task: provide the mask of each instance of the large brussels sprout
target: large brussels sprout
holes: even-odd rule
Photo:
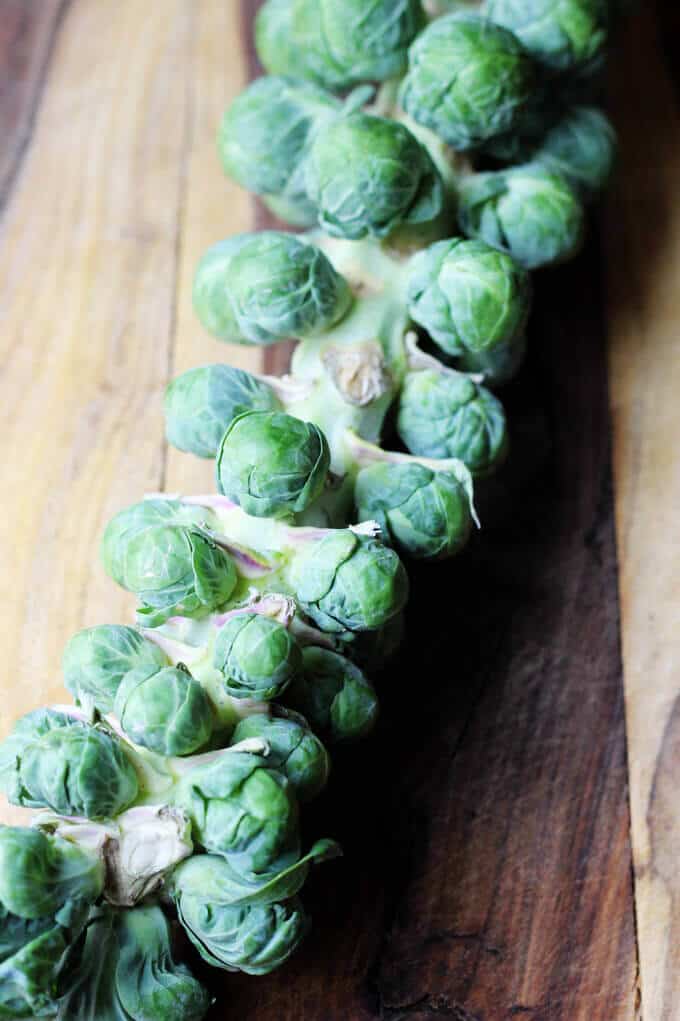
[[[407,374],[400,398],[397,422],[399,435],[412,454],[432,458],[456,458],[462,461],[473,475],[480,476],[492,470],[504,455],[507,443],[506,422],[502,405],[491,393],[464,374],[449,371],[423,370]]]
[[[12,803],[34,808],[50,808],[61,815],[73,815],[96,819],[115,816],[129,806],[138,795],[138,781],[134,767],[126,756],[120,743],[110,734],[59,712],[48,710],[36,710],[21,718],[0,748],[0,785]]]
[[[112,711],[115,697],[123,677],[132,669],[157,670],[167,666],[167,656],[155,643],[150,641],[133,628],[119,625],[100,625],[80,631],[68,641],[63,658],[63,673],[66,687],[78,701],[91,700],[103,714]]]
[[[181,665],[176,667],[147,668],[143,667],[129,671],[122,680],[116,695],[113,708],[124,732],[134,742],[164,756],[186,756],[198,751],[208,743],[212,734],[214,722],[212,709],[208,698],[200,684],[194,679],[186,668]]]
[[[248,411],[275,411],[281,407],[272,388],[248,372],[221,363],[196,368],[183,373],[171,382],[166,390],[165,405],[166,435],[169,443],[181,450],[211,459],[217,455],[225,430],[237,416]]]
[[[356,240],[367,235],[382,237],[401,224],[423,223],[434,219],[442,208],[443,190],[441,179],[427,151],[404,125],[385,118],[354,112],[329,124],[316,135],[305,164],[305,178],[308,195],[317,208],[320,225],[331,235]]]
[[[293,585],[303,609],[322,630],[343,635],[348,633],[379,628],[403,608],[407,599],[408,581],[404,568],[396,554],[377,540],[349,530],[337,530],[311,545],[309,549],[301,553],[294,563],[292,575]]]
[[[310,800],[318,794],[326,784],[330,767],[329,757],[322,743],[310,729],[302,718],[293,718],[279,713],[278,715],[254,714],[240,721],[232,736],[232,744],[251,738],[260,738],[266,742],[269,748],[267,759],[268,764],[284,773],[292,785],[299,801]]]
[[[467,541],[472,525],[472,485],[470,473],[461,462],[455,469],[437,471],[417,462],[383,463],[372,464],[360,471],[355,484],[355,501],[359,520],[376,520],[381,527],[383,537],[400,551],[417,558],[438,558],[450,556],[459,551]]]
[[[585,225],[584,208],[577,194],[562,174],[552,172],[539,163],[535,162],[498,172],[480,173],[471,176],[461,183],[459,195],[459,224],[465,235],[482,239],[495,248],[507,252],[522,266],[532,269],[565,261],[577,252],[583,240]]]
[[[273,699],[283,692],[301,665],[301,652],[296,640],[287,628],[277,621],[256,612],[247,612],[234,615],[224,624],[218,633],[214,646],[213,663],[223,676],[226,690],[231,697],[261,700]]]
[[[264,873],[280,860],[282,868],[296,859],[298,843],[297,826],[297,806],[292,786],[282,773],[270,767],[263,756],[232,750],[190,771],[179,782],[175,792],[175,804],[185,812],[191,821],[193,837],[205,850],[227,856],[234,867],[241,872]]]
[[[476,148],[491,139],[513,129],[530,97],[533,86],[533,73],[529,57],[512,33],[475,14],[456,13],[434,20],[417,39],[409,51],[409,71],[402,85],[400,96],[403,107],[414,120],[432,130],[457,150],[465,151]]]
[[[104,906],[94,914],[87,928],[81,964],[65,997],[61,1002],[58,1017],[62,1021],[191,1021],[201,1021],[210,1006],[211,998],[208,992],[193,976],[186,966],[175,961],[170,924],[159,907],[151,905],[122,910]]]
[[[585,200],[592,200],[604,188],[610,176],[615,162],[617,147],[616,133],[607,117],[596,107],[576,106],[569,109],[544,137],[540,145],[531,154],[532,161],[539,163],[552,172],[561,173]]]
[[[226,429],[216,460],[217,485],[220,492],[239,505],[248,514],[259,517],[279,517],[302,511],[320,495],[326,480],[330,464],[330,453],[325,436],[317,426],[281,412],[251,411],[238,416]]]
[[[293,74],[314,80],[333,89],[341,89],[356,82],[384,80],[398,76],[405,71],[407,47],[426,21],[419,0],[280,0],[267,0],[258,13],[255,30],[258,55],[266,69],[273,73]]]
[[[602,59],[607,41],[608,0],[487,0],[485,11],[490,19],[512,31],[537,61],[556,72],[587,70]]]
[[[224,115],[219,136],[219,150],[225,172],[244,187],[261,195],[282,198],[298,210],[298,221],[313,223],[315,219],[314,208],[307,198],[303,177],[303,163],[311,138],[321,126],[338,115],[341,109],[340,101],[312,83],[288,76],[265,76],[255,80],[234,101]]]
[[[483,241],[456,238],[436,243],[416,255],[412,261],[408,289],[409,312],[413,319],[427,330],[434,341],[449,355],[460,355],[466,352],[483,352],[511,342],[524,330],[530,309],[531,289],[529,274],[508,255],[493,248]]]
[[[358,667],[343,656],[319,647],[310,646],[303,649],[303,668],[293,681],[285,696],[286,704],[303,714],[312,726],[330,742],[335,743],[355,740],[363,737],[373,729],[378,715],[378,700],[373,686]]]
[[[348,310],[352,299],[348,285],[318,248],[292,235],[274,231],[264,231],[259,233],[237,235],[215,245],[202,258],[196,271],[193,294],[196,313],[205,328],[219,339],[237,343],[268,345],[290,337],[303,338],[319,334],[339,321]]]

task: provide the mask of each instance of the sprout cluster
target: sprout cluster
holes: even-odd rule
[[[192,497],[153,496],[118,512],[104,532],[100,556],[108,575],[137,599],[135,622],[92,626],[71,638],[63,655],[63,677],[75,704],[35,710],[18,721],[0,748],[0,785],[11,802],[37,811],[30,828],[0,828],[0,1016],[199,1021],[209,1008],[210,994],[176,956],[170,912],[202,959],[218,969],[263,975],[287,961],[310,925],[299,895],[312,865],[338,855],[337,843],[323,838],[304,850],[299,808],[324,790],[332,748],[365,737],[377,722],[378,695],[366,672],[388,665],[401,640],[409,581],[401,558],[442,560],[460,553],[478,523],[473,490],[504,461],[509,446],[507,417],[496,391],[516,375],[525,353],[534,271],[574,256],[584,238],[587,205],[603,189],[615,163],[616,135],[597,103],[598,78],[619,4],[594,0],[265,0],[256,19],[256,45],[267,72],[232,102],[219,128],[219,157],[228,176],[260,196],[274,214],[305,234],[273,229],[216,240],[197,266],[192,294],[197,318],[218,341],[261,347],[296,340],[290,374],[279,379],[218,363],[192,368],[169,384],[165,400],[166,436],[177,449],[214,461],[215,492]]]

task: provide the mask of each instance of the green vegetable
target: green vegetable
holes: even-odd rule
[[[246,513],[259,517],[282,516],[302,511],[318,497],[325,483],[330,463],[330,455],[326,439],[318,426],[279,412],[253,411],[238,415],[227,428],[221,443],[216,462],[218,490],[240,505]]]
[[[608,36],[608,0],[487,0],[485,10],[491,20],[512,31],[535,58],[553,72],[586,71],[603,58]]]
[[[373,729],[378,715],[378,701],[374,688],[359,668],[343,656],[319,647],[310,646],[303,650],[303,669],[293,682],[286,694],[286,703],[304,715],[314,729],[318,730],[327,740],[334,743],[355,740],[363,737]]]
[[[161,755],[170,756],[187,756],[203,748],[209,742],[213,728],[213,715],[209,700],[203,689],[185,667],[165,667],[159,668],[141,668],[130,670],[123,679],[118,689],[113,708],[127,737],[134,742]]]
[[[79,702],[89,698],[102,713],[112,712],[115,698],[122,680],[130,670],[157,670],[167,666],[167,657],[156,644],[146,639],[134,628],[117,625],[102,625],[80,631],[67,643],[62,662],[65,685]]]
[[[562,174],[576,191],[587,201],[594,199],[607,183],[615,162],[617,146],[615,131],[607,117],[595,107],[576,106],[567,111],[544,137],[541,143],[532,153],[531,160],[539,163],[551,172]]]
[[[434,20],[418,37],[409,51],[409,69],[401,88],[400,101],[405,110],[416,122],[430,129],[456,149],[464,151],[476,148],[494,137],[507,133],[516,125],[531,95],[533,80],[531,62],[521,45],[512,33],[476,14],[454,13]]]
[[[318,795],[326,784],[330,767],[328,755],[322,743],[309,728],[303,719],[281,714],[273,716],[262,714],[254,714],[241,721],[237,726],[232,736],[232,744],[251,738],[260,738],[266,742],[269,748],[267,762],[271,767],[279,770],[288,778],[300,802],[310,800]]]
[[[562,175],[549,170],[539,163],[530,163],[503,171],[476,174],[464,181],[460,189],[459,222],[464,234],[483,240],[493,247],[507,252],[521,265],[529,269],[562,262],[574,255],[581,245],[585,228],[584,210],[577,194]]]
[[[283,692],[301,665],[301,651],[294,637],[283,625],[263,614],[245,612],[232,616],[219,631],[215,642],[213,662],[223,677],[226,690],[231,697],[265,700],[275,698]]]

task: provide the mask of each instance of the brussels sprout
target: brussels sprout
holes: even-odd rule
[[[338,530],[327,535],[300,555],[293,565],[293,585],[305,613],[324,631],[345,635],[352,632],[379,628],[405,605],[408,593],[408,580],[404,569],[396,553],[376,540],[349,530]]]
[[[435,20],[417,39],[409,51],[409,70],[401,88],[400,101],[407,113],[417,122],[432,130],[457,150],[464,151],[478,147],[489,140],[514,128],[532,92],[533,76],[531,61],[513,34],[475,14],[455,13]]]
[[[95,819],[115,816],[131,804],[138,794],[138,783],[135,771],[118,741],[108,733],[60,713],[48,710],[37,710],[21,718],[0,748],[0,784],[11,803],[36,808],[47,807],[62,815],[75,815]]]
[[[258,517],[279,517],[302,511],[318,497],[324,487],[330,464],[330,454],[326,438],[317,426],[281,412],[252,411],[240,415],[228,426],[221,443],[216,462],[217,483],[219,491],[241,506],[246,513]]]
[[[263,714],[254,714],[240,721],[232,736],[232,744],[251,738],[262,738],[269,747],[267,762],[271,767],[280,770],[292,784],[299,801],[309,801],[321,791],[327,782],[330,765],[328,755],[322,743],[301,719],[293,719],[282,715],[270,716]]]
[[[456,458],[462,461],[474,476],[484,475],[494,468],[504,455],[507,445],[506,422],[502,405],[490,392],[465,375],[449,371],[424,370],[407,374],[399,402],[397,428],[399,435],[412,454],[432,458]]]
[[[36,1018],[56,1015],[62,990],[63,977],[72,954],[68,933],[58,924],[37,935],[0,964],[0,1018]]]
[[[401,223],[422,223],[434,219],[442,209],[443,191],[441,179],[427,151],[403,124],[380,117],[356,112],[333,121],[316,135],[305,164],[305,178],[308,195],[317,207],[319,223],[330,235],[356,240],[368,235],[383,237]]]
[[[238,235],[211,247],[199,263],[194,282],[194,304],[197,315],[204,327],[219,339],[239,343],[268,345],[290,337],[302,338],[317,335],[332,326],[344,316],[353,300],[348,284],[335,270],[328,259],[318,248],[290,234],[272,231],[264,231],[257,234]]]
[[[201,955],[211,966],[254,975],[268,974],[285,962],[297,948],[308,931],[309,921],[298,899],[265,905],[238,905],[216,906],[202,898],[186,896],[180,900],[181,910],[180,919],[192,942]]]
[[[530,163],[499,172],[474,174],[460,184],[459,225],[467,236],[480,238],[495,248],[508,252],[519,264],[529,269],[565,261],[575,254],[583,240],[585,225],[584,209],[576,193],[562,175],[550,171],[539,163]]]
[[[608,36],[608,0],[487,0],[485,11],[491,20],[512,31],[537,61],[556,72],[587,70],[603,58]]]
[[[102,713],[111,712],[116,694],[123,678],[127,672],[133,669],[157,670],[167,665],[167,657],[159,647],[131,627],[114,625],[102,625],[82,630],[74,635],[67,644],[63,659],[63,669],[66,688],[79,700],[89,698]]]
[[[359,520],[376,520],[381,527],[383,536],[400,551],[417,558],[440,558],[450,556],[459,551],[468,539],[472,525],[472,484],[469,471],[461,464],[457,470],[434,470],[416,462],[389,463],[382,461],[360,470],[355,487],[355,500]]]
[[[409,312],[412,318],[427,330],[439,347],[449,355],[461,355],[467,351],[484,352],[513,341],[524,330],[530,309],[531,297],[530,276],[512,258],[481,241],[455,238],[435,243],[416,255],[412,261],[408,289]]]
[[[527,341],[526,334],[520,333],[511,340],[505,343],[486,351],[478,351],[466,350],[456,361],[456,366],[460,371],[483,377],[484,382],[490,385],[500,385],[509,381],[516,375],[522,364],[526,355]]]
[[[170,924],[158,906],[146,906],[123,910],[106,907],[99,909],[88,925],[81,964],[67,994],[61,1002],[58,1017],[62,1021],[160,1021],[201,1021],[210,1006],[211,997],[186,966],[175,961],[173,956]]]
[[[125,675],[116,694],[114,710],[124,732],[134,742],[164,756],[185,756],[198,751],[209,742],[213,728],[213,714],[207,695],[185,667],[144,668],[133,669]]]
[[[550,172],[562,174],[577,192],[586,200],[592,200],[605,186],[611,174],[616,156],[617,145],[616,134],[607,117],[596,107],[576,106],[569,110],[545,136],[540,145],[531,155],[532,161],[540,163]]]
[[[382,81],[398,76],[405,71],[407,48],[425,21],[419,0],[320,0],[267,0],[258,13],[255,26],[256,47],[261,61],[270,72],[293,74],[314,80],[333,89],[341,89],[353,83],[369,80]]]
[[[219,138],[220,157],[226,173],[248,190],[262,195],[279,197],[308,212],[310,224],[315,220],[314,208],[307,198],[304,185],[302,165],[311,139],[319,127],[336,117],[341,109],[340,101],[312,83],[286,76],[265,76],[254,81],[234,101],[223,118]]]
[[[343,653],[366,672],[370,673],[383,671],[389,666],[403,644],[405,636],[405,615],[402,611],[387,622],[388,623],[376,631],[359,633],[353,636],[351,641],[344,646]]]
[[[282,624],[260,613],[247,612],[234,615],[222,626],[215,641],[213,663],[223,676],[227,693],[232,697],[265,700],[275,698],[283,692],[301,666],[301,652],[295,638]]]
[[[286,694],[286,703],[306,717],[312,726],[333,743],[356,740],[363,737],[373,729],[378,715],[378,700],[373,686],[358,667],[343,656],[319,647],[310,646],[303,649],[303,669],[293,682]]]
[[[185,812],[191,821],[194,838],[206,850],[227,856],[234,867],[241,872],[264,872],[280,861],[284,867],[297,858],[297,806],[290,783],[282,773],[270,768],[264,757],[234,750],[196,767],[180,780],[175,791],[175,804]]]
[[[272,388],[247,372],[227,365],[217,364],[196,368],[185,372],[170,383],[166,391],[165,402],[166,435],[169,443],[178,449],[206,458],[216,457],[225,430],[237,416],[248,411],[276,411],[280,406]]]

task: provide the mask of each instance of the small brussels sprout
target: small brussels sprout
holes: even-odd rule
[[[464,151],[476,148],[496,136],[505,134],[515,127],[533,90],[533,73],[530,59],[513,34],[476,14],[454,13],[433,21],[417,39],[409,51],[409,69],[401,87],[400,101],[407,113],[417,122],[432,130],[457,150]]]
[[[536,60],[554,72],[587,70],[602,60],[608,36],[608,0],[509,0],[487,0],[485,12],[492,21],[512,31]]]
[[[49,710],[37,710],[21,718],[0,748],[0,784],[11,803],[34,808],[50,808],[59,814],[83,816],[94,820],[117,815],[134,801],[138,793],[138,782],[135,770],[118,741],[108,733],[61,713]]]
[[[462,461],[474,476],[481,476],[492,470],[504,456],[507,444],[506,420],[502,405],[489,391],[461,373],[425,370],[407,373],[400,398],[397,421],[397,431],[411,453],[418,456],[433,458],[456,458]]]
[[[255,612],[247,612],[234,615],[224,624],[217,635],[214,648],[213,663],[223,676],[226,691],[231,697],[264,700],[276,698],[283,692],[301,666],[301,652],[297,642],[289,630],[276,620]]]
[[[117,691],[113,709],[127,737],[134,742],[159,754],[167,756],[186,756],[198,751],[209,742],[213,728],[213,714],[209,700],[203,689],[186,668],[181,665],[177,667],[141,668],[130,670],[123,679]]]
[[[531,155],[532,161],[539,163],[551,172],[561,173],[578,193],[587,201],[594,199],[607,183],[615,162],[617,147],[616,133],[607,117],[596,107],[575,106],[569,110],[544,137],[540,145]]]
[[[101,894],[104,883],[104,866],[99,856],[63,839],[32,828],[0,826],[0,908],[20,919],[40,922],[44,928],[46,918],[50,926],[56,920],[67,927],[76,904],[92,904]],[[5,928],[0,921],[0,945],[5,937]]]
[[[304,185],[302,165],[311,139],[319,127],[336,117],[341,109],[340,101],[314,84],[287,76],[264,76],[255,80],[236,98],[224,115],[219,136],[219,152],[225,172],[242,186],[260,195],[280,197],[299,206],[308,205],[312,224],[315,220],[314,209],[307,199]]]
[[[346,644],[342,650],[344,655],[348,657],[363,670],[370,673],[384,671],[391,663],[403,644],[405,636],[405,613],[402,611],[389,620],[386,625],[375,631],[359,633],[353,636],[351,641]]]
[[[407,47],[426,22],[418,0],[333,0],[268,0],[258,12],[255,27],[257,53],[266,69],[273,73],[293,74],[316,81],[333,89],[342,89],[354,83],[365,81],[383,81],[401,75],[406,67]]]
[[[408,596],[408,580],[404,568],[396,554],[377,540],[347,529],[333,532],[314,544],[295,561],[293,568],[293,584],[297,597],[305,612],[321,630],[342,635],[353,632],[379,628],[403,608]]]
[[[373,686],[358,667],[343,656],[319,647],[310,646],[303,649],[303,669],[293,682],[286,695],[286,703],[306,717],[312,727],[319,731],[329,742],[335,743],[355,740],[363,737],[373,729],[378,716],[378,700]]]
[[[227,365],[217,364],[196,368],[185,372],[170,383],[166,391],[165,404],[166,436],[169,443],[178,449],[205,458],[213,458],[217,455],[224,431],[237,416],[248,411],[277,411],[280,406],[272,388],[249,373]]]
[[[355,500],[359,520],[376,520],[380,526],[384,537],[401,552],[417,558],[441,558],[453,555],[465,545],[472,527],[472,482],[469,472],[462,463],[455,469],[437,472],[418,462],[388,463],[382,461],[359,471],[355,486]]]
[[[261,738],[269,745],[267,761],[270,766],[279,770],[288,778],[300,802],[313,799],[326,785],[330,767],[329,757],[322,743],[302,720],[290,718],[284,715],[271,716],[263,714],[254,714],[243,719],[237,726],[232,737],[232,744],[251,738]]]
[[[0,963],[0,1018],[22,1018],[55,1017],[59,1008],[64,973],[72,956],[68,933],[59,925],[53,925],[33,938]]]
[[[319,225],[331,235],[349,239],[359,239],[369,235],[381,238],[402,223],[417,224],[433,220],[442,209],[443,191],[441,179],[426,149],[404,125],[385,118],[354,112],[329,124],[316,135],[305,164],[305,178],[308,195],[318,209]]]
[[[515,377],[523,362],[526,354],[527,340],[525,333],[520,333],[507,342],[485,351],[478,351],[466,350],[456,361],[457,370],[483,377],[483,381],[490,386],[503,384]]]
[[[264,757],[234,750],[196,767],[179,780],[175,794],[175,804],[190,818],[194,839],[208,851],[227,856],[234,867],[241,872],[265,872],[280,860],[285,866],[297,858],[297,806],[292,786],[282,773],[270,768]]]
[[[352,298],[348,284],[335,270],[326,256],[318,248],[290,234],[272,231],[238,235],[211,247],[199,263],[194,282],[194,305],[198,317],[205,328],[220,340],[266,346],[291,337],[300,338],[317,335],[333,326],[348,311]]]
[[[439,347],[449,355],[461,355],[467,351],[484,352],[512,341],[524,330],[530,309],[531,287],[529,274],[508,255],[480,241],[456,238],[435,243],[412,259],[408,290],[409,312],[414,321],[424,327]]]
[[[191,941],[201,955],[211,966],[230,971],[240,971],[254,975],[268,974],[284,963],[300,945],[309,928],[309,922],[300,902],[296,898],[286,902],[263,905],[234,905],[216,906],[200,897],[184,896],[178,904],[181,909],[180,920]]]
[[[218,491],[240,505],[247,514],[259,517],[280,517],[303,511],[320,495],[326,480],[330,464],[330,453],[325,436],[317,426],[281,412],[251,411],[238,416],[225,431],[216,460]]]
[[[143,906],[122,910],[104,906],[94,914],[87,928],[81,963],[64,998],[60,1003],[59,1017],[67,1021],[128,1021],[202,1021],[211,1003],[211,997],[186,966],[175,961],[170,923],[158,906]]]
[[[135,669],[156,670],[166,666],[168,661],[166,655],[154,642],[150,641],[133,628],[119,625],[101,625],[80,631],[68,641],[63,658],[63,669],[66,688],[79,700],[90,699],[101,713],[111,712],[116,694],[123,678],[129,671]]]
[[[465,235],[482,239],[495,248],[507,252],[521,265],[528,269],[563,262],[573,256],[582,244],[585,227],[585,212],[577,194],[562,175],[550,171],[539,163],[530,163],[498,172],[474,174],[461,183],[459,194],[459,224]]]

